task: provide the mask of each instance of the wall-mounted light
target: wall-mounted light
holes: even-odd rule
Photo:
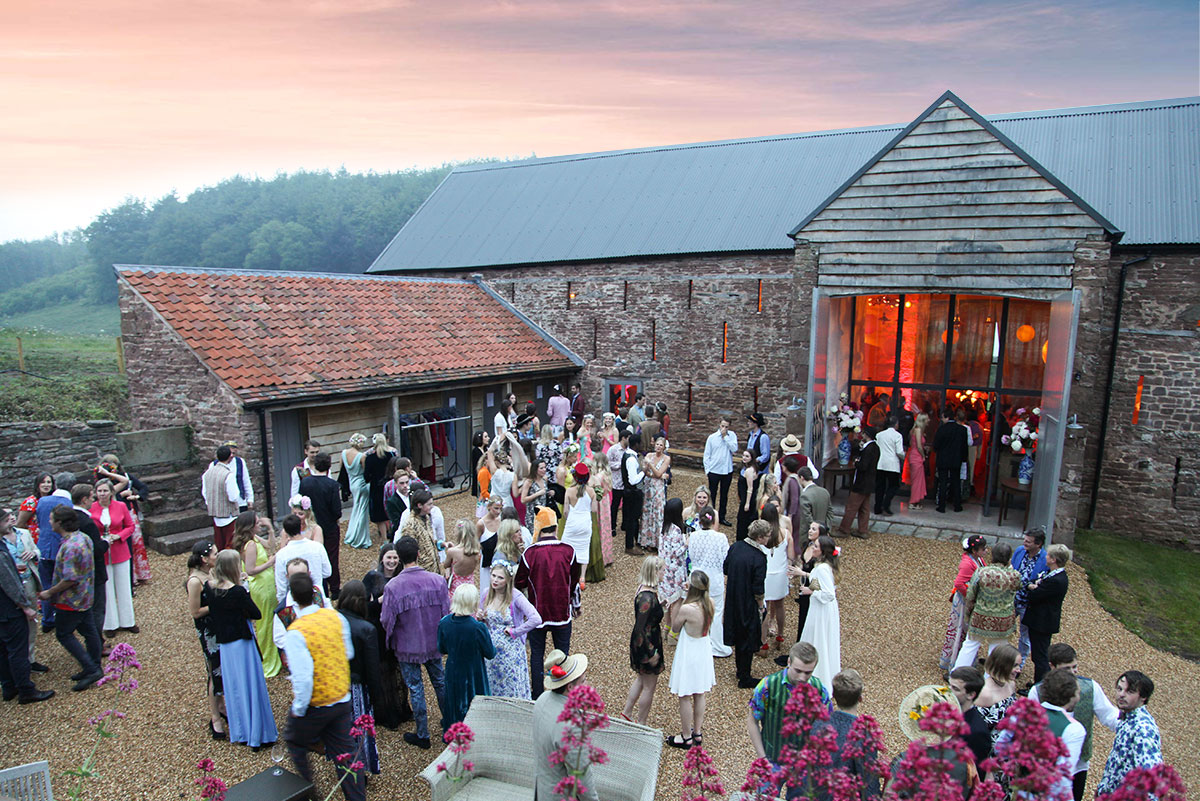
[[[1076,439],[1086,435],[1086,425],[1078,422],[1077,418],[1077,414],[1072,414],[1066,426],[1066,435],[1068,439]]]

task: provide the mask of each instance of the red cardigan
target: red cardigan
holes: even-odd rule
[[[119,564],[129,560],[131,556],[129,545],[129,540],[134,530],[134,522],[127,506],[123,502],[113,499],[109,506],[110,523],[108,533],[118,538],[111,542],[109,549],[105,556],[105,564]],[[90,508],[89,513],[101,534],[105,534],[105,529],[101,521],[101,514],[102,508],[97,500]]]

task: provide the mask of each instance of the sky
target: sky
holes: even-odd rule
[[[190,0],[0,0],[0,240],[32,239],[85,226],[99,213],[132,197],[153,201],[174,191],[180,196],[237,174],[267,177],[300,169],[399,170],[483,157],[528,157],[909,122],[947,88],[984,114],[1200,95],[1197,3],[1186,0],[1080,0],[1039,2],[700,0],[669,2],[621,0]]]

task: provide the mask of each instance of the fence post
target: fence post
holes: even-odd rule
[[[125,359],[123,349],[123,340],[122,336],[116,336],[116,347],[117,361],[119,373],[124,377],[126,373]]]
[[[25,372],[25,363],[22,338],[18,335],[16,338],[17,347],[18,367],[20,371]]]

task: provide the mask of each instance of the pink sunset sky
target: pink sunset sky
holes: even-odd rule
[[[197,0],[193,2],[0,0],[0,239],[35,238],[80,226],[130,196],[153,200],[170,192],[186,193],[235,174],[264,176],[300,169],[394,170],[481,157],[538,156],[910,121],[944,89],[952,89],[983,114],[1198,95],[1197,7],[1194,1],[1081,0],[1042,3],[863,0],[842,3],[696,0],[689,2],[310,0]]]

